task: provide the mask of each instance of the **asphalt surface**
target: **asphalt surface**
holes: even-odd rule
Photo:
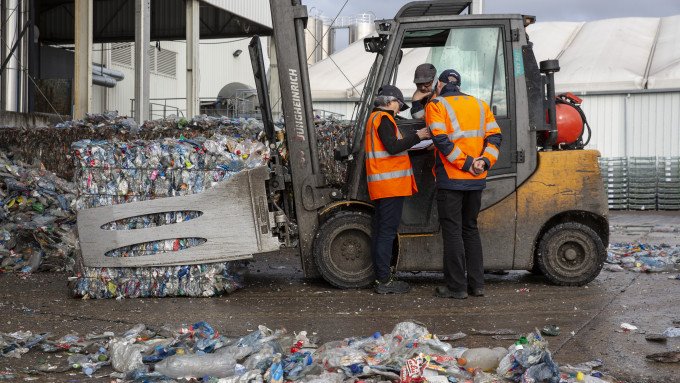
[[[555,359],[560,364],[572,364],[598,359],[604,362],[603,370],[627,383],[664,382],[680,382],[680,365],[647,362],[644,355],[680,349],[680,339],[671,339],[664,344],[645,341],[645,334],[661,332],[680,318],[680,281],[668,278],[677,274],[640,274],[629,272],[602,272],[595,281],[584,287],[562,287],[550,285],[541,277],[524,272],[512,272],[505,276],[486,275],[486,297],[463,300],[446,300],[433,297],[434,288],[441,283],[441,274],[406,274],[402,276],[414,287],[409,294],[398,296],[380,296],[369,290],[337,290],[322,281],[311,281],[303,279],[299,261],[294,254],[282,252],[259,257],[251,265],[246,288],[224,297],[103,300],[78,300],[67,297],[66,273],[41,273],[24,277],[8,274],[0,275],[0,332],[23,330],[51,333],[58,337],[75,332],[82,334],[107,331],[122,332],[140,322],[151,326],[191,324],[204,319],[225,335],[242,335],[257,328],[260,324],[273,328],[285,328],[290,332],[305,330],[323,342],[353,336],[368,336],[376,331],[389,332],[396,323],[407,320],[420,321],[436,334],[445,335],[461,331],[469,335],[452,344],[469,347],[506,347],[514,342],[475,334],[474,330],[511,329],[518,333],[525,333],[548,324],[559,325],[562,334],[548,339]],[[612,243],[639,240],[643,242],[680,244],[680,214],[658,212],[612,213]],[[39,381],[94,381],[78,373],[28,375],[27,370],[41,362],[57,362],[57,355],[31,351],[20,359],[0,358],[0,371],[10,369],[18,375],[16,382],[35,377]],[[620,325],[624,322],[636,325],[640,331],[629,333],[621,332]],[[111,370],[101,369],[97,381],[111,381],[106,376]]]

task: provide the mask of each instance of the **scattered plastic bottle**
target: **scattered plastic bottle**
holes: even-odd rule
[[[459,364],[468,369],[480,369],[483,371],[494,371],[498,367],[500,362],[508,352],[507,349],[501,347],[497,347],[493,349],[485,348],[475,348],[469,349],[464,352],[459,360]]]
[[[219,378],[226,378],[234,375],[237,363],[233,356],[227,354],[225,349],[220,349],[214,353],[208,354],[200,354],[178,355],[171,356],[156,364],[154,370],[167,377],[175,379],[186,378],[197,378],[205,376],[209,376]]]

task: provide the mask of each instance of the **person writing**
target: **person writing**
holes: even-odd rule
[[[426,124],[430,129],[435,148],[435,165],[434,170],[437,189],[437,204],[443,239],[444,275],[445,286],[439,286],[434,293],[440,297],[462,299],[467,298],[469,293],[474,296],[484,296],[484,283],[483,252],[477,224],[477,220],[481,205],[482,192],[486,185],[486,173],[495,163],[498,158],[502,139],[501,131],[488,105],[483,101],[460,91],[461,77],[457,71],[449,68],[440,74],[437,89],[438,96],[427,104],[425,115]]]
[[[372,223],[371,254],[376,279],[374,285],[374,291],[380,294],[397,293],[407,293],[411,287],[405,282],[394,279],[390,267],[393,254],[393,244],[400,222],[405,197],[410,196],[417,192],[417,188],[407,149],[429,137],[429,130],[425,128],[402,135],[397,126],[395,116],[400,112],[410,108],[404,103],[402,92],[396,87],[391,85],[384,85],[379,90],[374,103],[374,108],[368,119],[365,131],[365,161],[369,196],[375,207]]]

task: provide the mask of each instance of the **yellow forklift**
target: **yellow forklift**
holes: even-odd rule
[[[376,55],[355,110],[353,142],[335,152],[338,160],[347,162],[349,177],[341,188],[326,185],[319,163],[304,39],[307,11],[299,0],[270,0],[288,155],[285,159],[275,154],[271,163],[267,191],[275,220],[274,232],[284,244],[298,247],[305,276],[320,277],[339,288],[358,288],[368,286],[373,280],[370,246],[372,205],[367,195],[363,145],[365,123],[378,88],[384,84],[395,84],[404,52],[423,50],[422,62],[431,62],[437,69],[456,68],[464,78],[462,91],[483,99],[490,105],[502,130],[503,141],[498,162],[490,172],[479,219],[486,269],[529,270],[542,273],[550,282],[562,285],[585,285],[598,275],[605,261],[609,234],[607,201],[600,175],[597,151],[583,149],[582,139],[564,143],[558,123],[565,113],[556,104],[553,74],[560,69],[556,59],[537,63],[525,27],[534,21],[534,17],[518,15],[469,14],[471,1],[456,0],[411,2],[402,7],[393,19],[376,21],[377,36],[364,39],[365,49]],[[442,271],[442,239],[437,212],[432,168],[434,160],[431,150],[410,151],[419,192],[406,200],[395,251],[394,269],[398,271]],[[271,142],[276,140],[267,94],[267,83],[258,39],[254,37],[250,48],[266,130]],[[397,121],[400,130],[418,129],[424,126],[423,120],[402,119]]]

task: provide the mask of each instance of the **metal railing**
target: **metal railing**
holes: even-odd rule
[[[223,116],[231,118],[259,118],[261,115],[259,111],[259,105],[245,92],[232,97],[226,98],[199,98],[200,108],[200,114],[205,114],[213,116]],[[149,114],[151,119],[167,118],[173,116],[189,118],[186,115],[186,98],[149,98]],[[130,98],[130,115],[135,116],[135,98]]]
[[[313,109],[313,112],[314,116],[317,116],[323,119],[324,119],[328,118],[338,120],[343,120],[344,114],[339,113],[326,110],[322,109]]]

